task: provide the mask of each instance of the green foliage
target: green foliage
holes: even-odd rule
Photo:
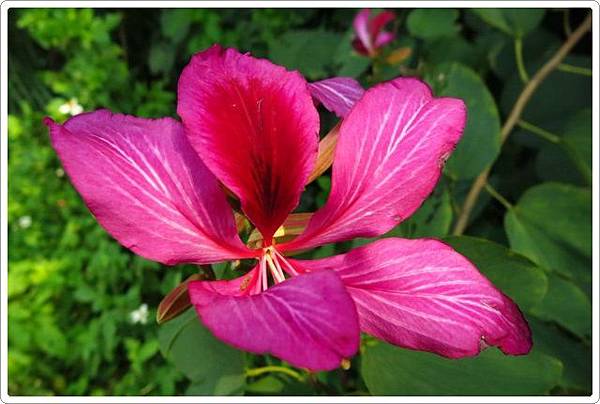
[[[460,98],[465,102],[468,113],[463,137],[447,163],[445,172],[454,179],[469,179],[475,177],[495,159],[500,149],[500,120],[497,108],[492,96],[482,80],[476,72],[465,66],[455,63],[436,66],[428,76],[428,81],[434,89],[436,94],[442,96],[450,96]]]
[[[9,138],[8,271],[9,323],[8,388],[10,395],[347,395],[500,395],[591,394],[591,121],[591,49],[584,40],[541,85],[525,107],[521,120],[501,147],[499,130],[524,86],[523,71],[531,77],[564,42],[563,10],[521,9],[398,9],[395,21],[387,27],[398,35],[372,59],[360,55],[352,48],[352,19],[358,10],[336,9],[56,9],[10,9],[9,14]],[[175,116],[177,77],[191,55],[216,43],[236,47],[303,73],[309,81],[338,75],[356,77],[366,88],[401,75],[421,77],[431,85],[435,95],[463,98],[469,115],[464,136],[444,169],[444,176],[428,200],[414,214],[383,237],[439,237],[472,261],[482,273],[519,305],[532,328],[535,349],[527,356],[509,357],[492,347],[473,359],[449,360],[432,354],[395,348],[364,334],[360,355],[352,359],[352,369],[310,374],[270,356],[243,353],[217,340],[197,319],[192,309],[159,327],[153,322],[157,305],[167,293],[199,268],[192,266],[165,267],[138,257],[119,245],[96,222],[71,185],[51,147],[41,119],[47,115],[62,122],[78,111],[105,107],[120,112],[149,117]],[[492,166],[489,182],[502,196],[480,195],[464,236],[449,236],[474,177]],[[314,211],[324,204],[332,186],[329,172],[307,187],[298,211]],[[372,241],[361,239],[321,247],[303,254],[303,258],[324,258]],[[230,279],[253,264],[249,259],[236,268],[226,263],[213,265],[218,279]],[[337,118],[320,108],[323,134],[337,122]],[[584,17],[585,9],[570,10],[572,27]],[[516,62],[522,57],[521,76]]]
[[[510,35],[517,37],[521,37],[527,34],[538,26],[545,14],[545,10],[541,9],[500,9],[486,8],[472,10],[483,19],[487,23]]]
[[[175,367],[186,375],[192,383],[186,393],[194,395],[228,395],[241,392],[245,384],[244,363],[244,353],[226,345],[214,337],[199,321],[192,308],[185,313],[161,327],[158,338],[163,355],[173,361]]]
[[[548,392],[560,379],[563,365],[557,359],[541,353],[533,352],[526,356],[517,357],[504,355],[495,348],[484,351],[478,357],[455,360],[443,358],[433,354],[400,349],[384,343],[379,343],[365,351],[362,366],[363,377],[370,392],[376,395],[540,395]]]
[[[408,31],[415,37],[425,39],[432,39],[451,36],[459,31],[459,26],[455,23],[459,15],[458,10],[452,9],[417,9],[410,12],[406,22]]]

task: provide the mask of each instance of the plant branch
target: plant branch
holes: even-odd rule
[[[572,33],[558,50],[535,74],[522,90],[501,130],[501,145],[505,142],[520,118],[526,105],[545,78],[558,66],[577,43],[591,28],[591,15],[588,15],[578,28]],[[483,188],[484,188],[491,170],[491,163],[474,181],[468,193],[453,231],[453,235],[462,235],[467,226],[470,214],[474,207]]]

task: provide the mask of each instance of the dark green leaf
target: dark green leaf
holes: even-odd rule
[[[592,370],[592,359],[590,347],[579,341],[569,336],[560,329],[553,325],[530,317],[529,322],[532,332],[534,344],[541,352],[554,356],[562,361],[564,369],[560,385],[565,388],[575,389],[580,390],[581,395],[587,395],[591,394]]]
[[[161,326],[159,332],[159,338],[160,348],[163,355],[173,362],[177,368],[187,376],[193,383],[188,393],[194,395],[222,395],[235,394],[243,388],[245,382],[244,365],[244,353],[225,344],[214,337],[199,321],[194,310],[190,309],[185,313]]]
[[[415,9],[408,15],[406,23],[408,30],[413,36],[424,39],[432,39],[452,35],[458,31],[459,27],[456,23],[459,13],[456,9]]]
[[[325,78],[328,74],[334,63],[334,57],[342,39],[341,35],[337,33],[320,30],[310,30],[300,31],[287,32],[275,41],[270,44],[269,52],[271,60],[275,63],[283,65],[289,69],[298,70],[308,78],[312,80]]]
[[[546,393],[559,382],[562,370],[561,362],[550,356],[537,352],[533,352],[525,356],[507,356],[494,348],[487,349],[477,357],[461,359],[448,359],[429,353],[402,349],[383,343],[365,349],[362,360],[362,373],[369,391],[374,395],[528,395],[538,395]]]
[[[194,10],[186,9],[167,9],[162,11],[160,21],[162,34],[173,42],[178,43],[187,35],[191,23],[193,19]]]
[[[591,191],[587,189],[559,183],[544,183],[531,188],[525,192],[515,207],[506,213],[505,220],[505,228],[512,249],[521,253],[536,263],[546,268],[558,271],[566,275],[573,276],[582,281],[589,281],[591,268],[589,260],[591,256]]]
[[[538,26],[543,18],[545,13],[545,9],[527,9],[523,8],[511,9],[506,8],[504,9],[482,8],[484,9],[473,9],[473,11],[481,17],[484,21],[493,26],[510,35],[517,37],[522,37]]]
[[[475,177],[495,159],[500,149],[500,121],[498,111],[493,98],[486,86],[478,74],[468,67],[454,63],[439,66],[427,75],[426,79],[434,89],[437,96],[450,96],[463,99],[467,107],[467,124],[462,138],[446,165],[445,172],[455,179],[467,179]]]
[[[548,278],[548,292],[540,304],[531,309],[531,313],[544,320],[554,321],[580,337],[585,338],[591,336],[591,305],[588,296],[579,288],[571,282],[563,279],[556,275],[550,274]]]

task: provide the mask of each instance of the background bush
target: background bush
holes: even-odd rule
[[[375,63],[353,52],[351,22],[357,10],[213,9],[171,10],[10,9],[9,20],[9,395],[315,394],[591,394],[591,40],[588,35],[536,92],[507,143],[500,147],[500,128],[525,82],[555,52],[587,10],[421,10],[399,9],[393,27],[399,35]],[[366,86],[400,75],[420,75],[432,85],[436,94],[463,97],[470,113],[465,134],[434,194],[413,217],[390,232],[403,237],[442,237],[477,264],[481,271],[521,306],[533,330],[535,347],[528,357],[505,357],[492,348],[477,358],[451,361],[430,354],[399,349],[366,337],[351,369],[314,374],[261,373],[251,370],[263,365],[280,365],[280,360],[241,353],[221,344],[201,327],[189,312],[159,328],[153,318],[161,298],[196,269],[192,266],[165,267],[130,254],[100,228],[66,178],[41,122],[45,114],[63,122],[79,104],[85,111],[103,107],[120,112],[149,117],[175,116],[177,77],[192,54],[215,43],[236,47],[300,71],[311,81],[335,75],[353,76]],[[495,160],[487,191],[481,194],[464,237],[448,237],[472,180]],[[331,184],[327,175],[308,187],[299,210],[314,210],[325,201]],[[324,256],[347,250],[364,240],[318,248],[311,256]],[[333,116],[322,110],[323,133],[336,122]],[[522,46],[523,65],[519,68],[514,46]],[[214,269],[225,278],[229,269],[221,264]]]

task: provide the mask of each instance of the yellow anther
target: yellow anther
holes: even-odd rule
[[[349,370],[351,366],[351,361],[348,359],[344,358],[344,360],[343,358],[340,364],[340,367],[344,370]]]

